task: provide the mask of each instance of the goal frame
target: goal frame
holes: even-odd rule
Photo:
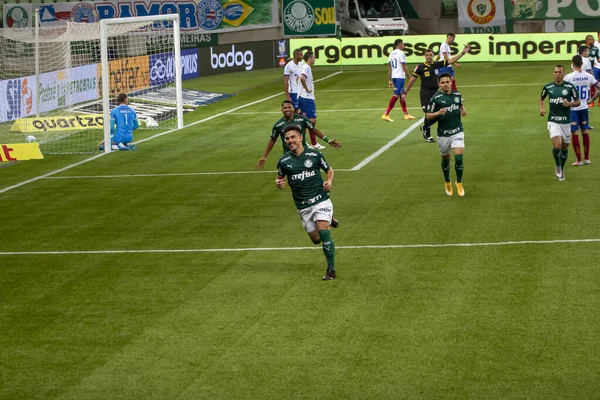
[[[110,120],[110,102],[108,44],[108,26],[138,22],[159,22],[171,21],[173,26],[172,31],[173,36],[174,52],[175,84],[176,89],[177,129],[183,129],[183,123],[182,77],[181,60],[180,37],[180,22],[178,14],[167,14],[164,15],[118,18],[104,19],[100,20],[100,43],[101,57],[102,79],[102,97],[104,128],[104,149],[105,153],[111,153]]]

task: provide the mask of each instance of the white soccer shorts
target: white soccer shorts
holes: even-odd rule
[[[548,122],[547,126],[549,133],[551,139],[561,135],[563,143],[569,144],[571,140],[570,124],[560,124],[553,122]]]
[[[298,214],[301,220],[305,230],[308,233],[312,232],[316,230],[316,221],[328,221],[330,224],[332,219],[333,213],[333,205],[331,200],[327,200],[303,209],[298,210]]]
[[[441,155],[445,155],[450,154],[451,149],[458,148],[465,148],[464,139],[464,132],[461,132],[454,135],[445,137],[443,136],[438,136],[438,144],[439,150]]]

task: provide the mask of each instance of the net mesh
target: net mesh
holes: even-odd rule
[[[103,138],[102,74],[99,23],[83,23],[67,22],[60,26],[40,27],[37,36],[34,28],[0,28],[0,143],[19,143],[36,140],[44,154],[91,153],[98,151],[98,144]],[[119,93],[128,93],[130,106],[137,112],[141,129],[169,129],[177,126],[173,35],[172,22],[146,22],[108,25],[109,92],[111,108],[116,106],[115,99]],[[36,72],[36,58],[39,65],[39,76]]]

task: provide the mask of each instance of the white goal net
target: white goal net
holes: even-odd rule
[[[36,140],[44,154],[87,153],[97,152],[99,142],[105,138],[111,123],[105,123],[119,93],[127,93],[131,107],[137,112],[141,130],[134,132],[134,139],[146,129],[168,129],[182,126],[181,89],[181,73],[179,51],[179,28],[177,15],[103,20],[99,23],[83,23],[65,22],[58,26],[30,28],[0,28],[0,143],[19,143]]]

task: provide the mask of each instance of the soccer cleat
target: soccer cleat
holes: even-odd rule
[[[389,117],[390,116],[385,114],[383,115],[382,115],[381,119],[385,121],[391,122],[395,121]]]
[[[559,182],[560,181],[564,181],[565,179],[564,171],[562,171],[561,176],[558,177]]]
[[[560,177],[562,174],[562,167],[560,166],[556,166],[555,169],[555,173],[556,177]]]
[[[421,126],[420,129],[422,133],[424,140],[429,143],[435,143],[435,140],[430,136],[430,132],[429,131],[425,129],[425,126]]]
[[[424,140],[428,143],[435,143],[435,139],[434,141],[433,137],[429,136],[431,137],[429,137]]]
[[[336,275],[335,270],[330,270],[328,269],[322,279],[323,280],[334,280],[336,279]]]
[[[417,118],[409,114],[405,114],[404,117],[405,120],[413,120]]]
[[[588,103],[588,108],[591,108],[595,106],[594,103],[590,103],[589,105]]]
[[[452,187],[451,182],[446,182],[445,185],[445,191],[446,195],[451,196],[453,195],[453,191]]]
[[[461,182],[457,182],[455,183],[457,190],[457,192],[458,196],[463,197],[465,196],[465,191]]]
[[[314,145],[313,148],[320,150],[325,149],[326,147],[318,143]]]
[[[586,159],[583,161],[585,165],[590,165],[592,162],[588,159]]]
[[[333,217],[332,218],[330,225],[333,228],[338,228],[339,224],[339,221]]]
[[[583,161],[577,161],[571,164],[573,166],[583,166],[585,165]]]

